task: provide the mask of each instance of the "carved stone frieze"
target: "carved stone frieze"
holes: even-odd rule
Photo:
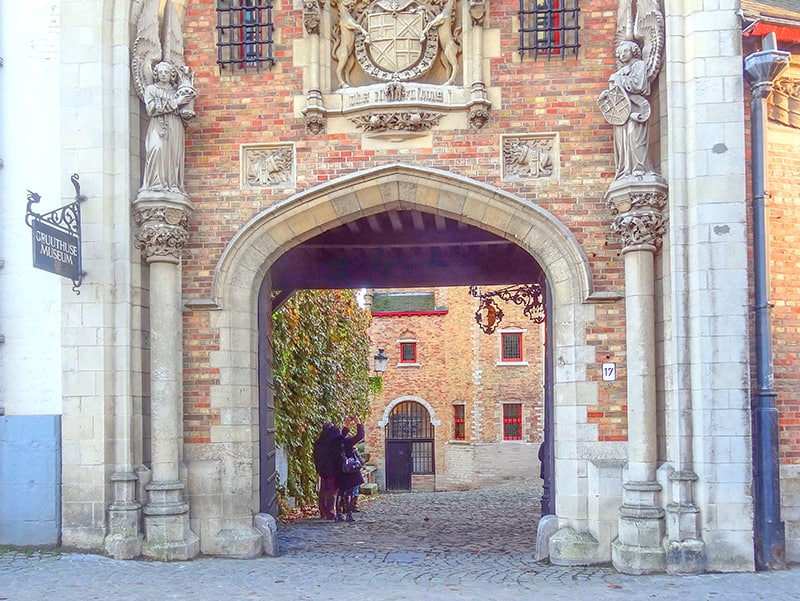
[[[295,170],[294,166],[295,158],[294,147],[290,144],[283,145],[248,145],[242,146],[242,182],[244,187],[256,188],[271,187],[286,185],[293,186]]]
[[[439,113],[427,112],[411,112],[377,113],[352,117],[351,121],[358,127],[367,132],[399,131],[418,132],[428,130],[437,125],[443,115]]]
[[[181,207],[145,207],[137,209],[134,214],[135,223],[140,226],[136,241],[136,247],[140,249],[144,258],[151,262],[157,260],[168,260],[172,262],[180,262],[183,249],[189,238],[186,228],[189,218],[189,212]]]
[[[557,148],[557,139],[555,135],[533,135],[529,136],[504,137],[502,148],[503,173],[505,180],[551,178],[554,174],[555,167],[558,163]]]

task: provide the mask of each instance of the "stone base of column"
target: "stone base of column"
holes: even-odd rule
[[[612,544],[612,565],[621,573],[636,575],[640,575],[665,572],[666,568],[665,551],[661,546],[651,547],[624,545],[617,538]]]
[[[619,511],[619,535],[612,545],[612,563],[617,570],[623,573],[638,575],[666,571],[666,554],[663,544],[665,533],[664,510],[656,505],[656,498],[661,490],[661,485],[654,481],[628,482],[624,484],[623,503]]]
[[[112,474],[111,479],[114,484],[114,496],[115,500],[109,507],[109,530],[104,542],[104,546],[107,553],[116,559],[132,559],[141,555],[143,537],[140,529],[141,519],[141,504],[135,500],[135,490],[137,477],[133,472],[117,473]]]
[[[549,538],[548,546],[551,564],[563,566],[570,566],[589,565],[608,562],[608,558],[601,556],[598,541],[590,534],[585,532],[581,533],[567,527],[559,530]]]
[[[679,574],[683,575],[704,573],[706,569],[705,543],[701,540],[687,540],[683,541],[672,541],[667,543],[666,554],[666,571],[670,574]]]
[[[142,554],[148,557],[166,561],[187,560],[199,555],[199,537],[189,528],[189,505],[181,500],[181,492],[184,484],[176,480],[175,482],[151,482],[146,488],[150,495],[150,502],[143,508],[145,537],[142,547]]]

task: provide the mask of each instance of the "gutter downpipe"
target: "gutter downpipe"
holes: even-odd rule
[[[754,311],[757,390],[751,404],[752,419],[753,477],[755,511],[754,528],[755,567],[759,571],[785,569],[785,531],[780,512],[780,481],[777,394],[773,387],[773,373],[770,311],[771,305],[768,299],[768,268],[765,201],[766,193],[766,132],[767,118],[765,108],[774,81],[789,64],[791,53],[777,50],[775,34],[771,32],[762,38],[762,50],[745,57],[745,77],[751,88],[751,111],[753,242]]]

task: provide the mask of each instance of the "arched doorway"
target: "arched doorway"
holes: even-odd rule
[[[378,425],[384,427],[386,490],[412,490],[412,477],[432,477],[435,473],[435,427],[440,422],[436,418],[430,405],[415,397],[403,397],[390,403]]]
[[[538,274],[545,273],[553,309],[552,333],[553,357],[569,358],[569,369],[555,369],[549,386],[559,403],[553,410],[568,409],[565,423],[556,423],[552,439],[564,441],[562,456],[556,456],[558,476],[568,480],[582,477],[584,460],[580,455],[575,424],[579,402],[576,381],[583,381],[592,348],[586,342],[586,323],[594,317],[591,278],[587,260],[575,238],[555,217],[533,204],[484,184],[437,170],[393,163],[356,173],[303,192],[255,216],[231,240],[216,269],[212,297],[219,309],[212,320],[219,333],[220,351],[213,356],[211,366],[220,370],[220,383],[212,388],[212,405],[224,412],[230,422],[213,432],[209,447],[219,446],[223,519],[211,523],[228,525],[222,537],[233,536],[239,528],[252,528],[253,499],[263,512],[271,495],[260,488],[269,485],[270,474],[258,474],[272,469],[269,455],[274,456],[274,443],[270,443],[273,406],[270,387],[263,383],[271,381],[271,348],[259,343],[269,336],[268,310],[258,299],[278,298],[290,288],[382,286],[402,284],[396,280],[362,283],[357,276],[387,274],[380,266],[391,264],[395,271],[421,253],[412,244],[384,264],[361,265],[357,273],[350,269],[362,259],[341,262],[342,255],[325,258],[326,248],[344,240],[342,233],[349,229],[354,238],[363,239],[366,231],[375,235],[372,256],[380,258],[389,247],[414,231],[418,241],[438,231],[467,250],[473,235],[481,234],[475,242],[483,249],[502,244],[516,257],[526,256]],[[580,486],[560,493],[566,517],[575,523],[586,518]],[[311,279],[306,282],[291,281],[303,252],[322,262],[302,271],[326,278],[322,287]],[[423,276],[433,273],[437,248],[430,248]],[[248,473],[254,488],[248,494],[240,489]],[[488,273],[507,262],[488,261],[483,272]],[[259,427],[255,428],[251,415],[260,410]],[[384,227],[399,240],[381,237]],[[596,384],[584,381],[583,393]],[[235,477],[236,486],[228,486],[226,479]],[[261,457],[254,455],[261,442]]]

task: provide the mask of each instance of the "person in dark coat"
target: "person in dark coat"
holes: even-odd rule
[[[315,467],[319,477],[318,490],[318,507],[321,519],[335,520],[336,502],[339,485],[339,476],[341,469],[341,453],[342,437],[339,428],[330,422],[326,422],[322,427],[322,432],[315,442],[313,448],[313,456]]]
[[[364,480],[363,476],[360,468],[350,472],[340,471],[339,477],[337,521],[353,522],[353,512],[356,492]],[[365,435],[364,427],[356,416],[345,421],[341,434],[341,454],[340,467],[346,458],[361,458],[355,450],[355,445],[362,441]],[[352,422],[356,423],[356,433],[352,436],[348,436]]]

